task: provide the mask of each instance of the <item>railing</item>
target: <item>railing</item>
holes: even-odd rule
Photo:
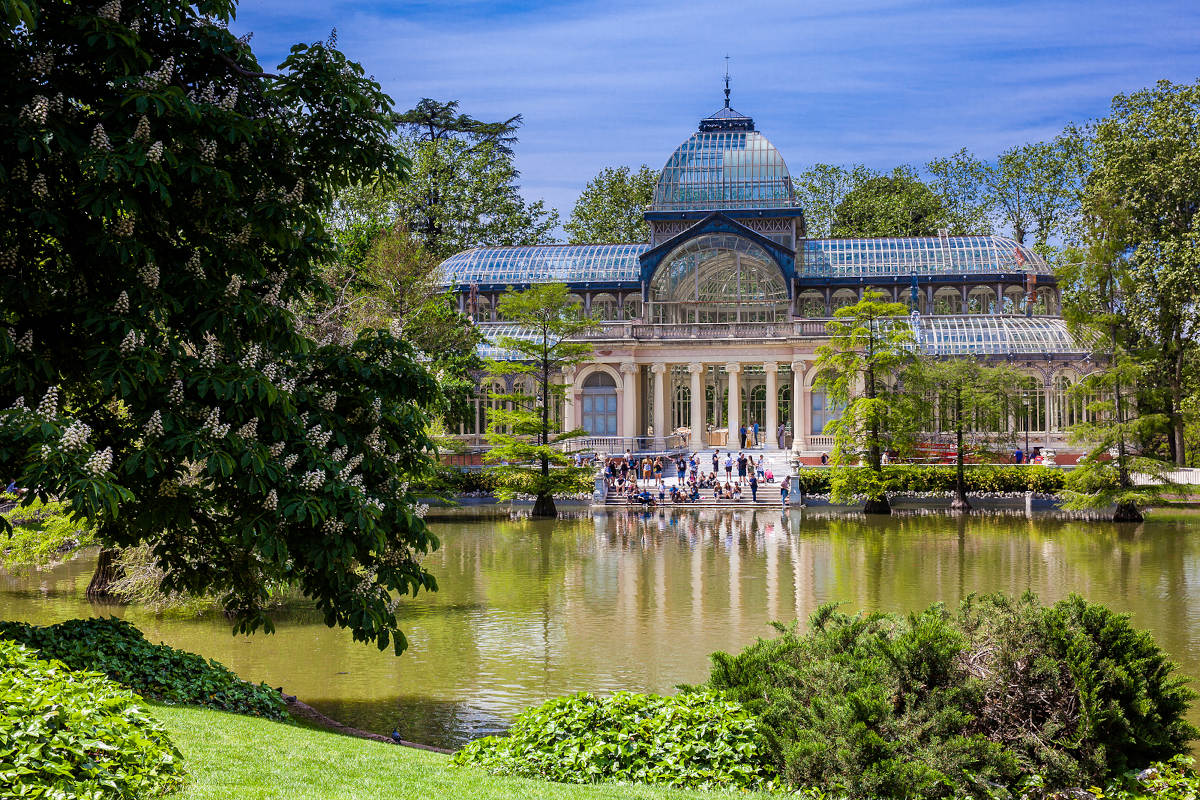
[[[661,323],[623,322],[604,322],[583,333],[577,334],[576,338],[584,340],[618,340],[623,339],[656,340],[770,339],[804,337],[809,338],[823,338],[827,336],[826,321],[821,318],[776,322]]]
[[[599,453],[610,455],[619,455],[628,450],[635,454],[683,452],[689,448],[690,435],[676,433],[665,437],[645,436],[626,437],[612,436],[588,436],[573,438],[559,444],[560,448],[568,452]]]

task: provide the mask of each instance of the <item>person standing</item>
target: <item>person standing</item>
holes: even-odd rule
[[[747,472],[747,458],[744,453],[739,453],[737,459],[738,486],[741,486],[745,480]]]
[[[734,462],[732,454],[727,451],[727,453],[724,464],[724,468],[726,476],[726,483],[731,482]]]
[[[789,493],[790,475],[785,475],[780,485],[781,501],[781,505],[785,510],[788,505]]]
[[[759,484],[756,476],[752,473],[749,480],[749,484],[753,502],[757,502],[757,492]]]
[[[1024,455],[1022,450],[1019,445],[1015,450],[1014,457],[1014,464],[1022,464]]]
[[[785,437],[786,427],[784,423],[780,422],[777,429],[777,441],[779,450],[783,450],[785,446]]]
[[[719,471],[719,449],[715,450],[712,456],[712,472],[715,473]]]
[[[739,433],[740,449],[744,450],[746,446],[747,434],[747,427],[742,423],[739,427]]]
[[[760,435],[760,427],[758,421],[754,421],[752,425],[753,441],[753,446],[757,448],[760,444],[759,433]]]

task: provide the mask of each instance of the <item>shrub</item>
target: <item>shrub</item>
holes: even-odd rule
[[[558,698],[521,714],[505,736],[479,739],[468,744],[453,757],[456,764],[476,764],[496,774],[518,775],[571,783],[634,782],[696,788],[725,787],[747,789],[769,787],[772,771],[766,764],[759,723],[738,705],[710,692],[687,693],[672,697],[621,692],[605,699],[585,693]]]
[[[847,616],[828,604],[814,613],[808,635],[780,626],[780,637],[757,642],[738,655],[715,654],[709,687],[724,692],[762,719],[773,766],[787,782],[860,797],[902,797],[991,796],[998,785],[1015,790],[1035,777],[1050,787],[1086,787],[1184,751],[1196,731],[1183,719],[1192,694],[1148,634],[1134,629],[1126,617],[1074,597],[1046,608],[1029,594],[1017,602],[997,595],[966,600],[956,616],[939,605],[905,617],[876,613]]]
[[[0,563],[9,569],[30,566],[40,566],[54,563],[82,547],[94,544],[93,533],[86,523],[71,514],[69,504],[59,501],[45,503],[36,499],[28,505],[16,506],[1,514],[13,528],[6,537],[0,532]]]
[[[139,697],[99,674],[72,671],[60,662],[37,659],[34,652],[13,642],[0,640],[0,792],[5,797],[53,798],[60,800],[103,798],[139,798],[162,795],[182,785],[182,759],[160,724],[137,705]]]
[[[1054,494],[1063,491],[1068,474],[1059,469],[1040,465],[1004,466],[982,465],[967,465],[964,475],[968,493],[1012,493],[1030,491],[1045,494]],[[955,486],[955,471],[953,466],[897,464],[884,468],[885,484],[888,492],[951,492]],[[829,493],[833,470],[821,469],[804,469],[797,473],[802,487],[806,493],[820,494]]]
[[[100,672],[146,698],[172,704],[195,705],[273,719],[283,719],[285,702],[279,693],[263,684],[250,684],[220,664],[196,654],[148,642],[137,628],[126,621],[112,617],[68,620],[52,626],[41,627],[19,622],[0,622],[0,639],[10,639],[40,651],[43,657],[58,659],[74,669]]]

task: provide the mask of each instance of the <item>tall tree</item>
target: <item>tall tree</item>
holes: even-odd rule
[[[529,494],[536,496],[532,514],[539,517],[556,517],[555,493],[578,491],[590,470],[573,466],[572,456],[562,446],[587,432],[577,429],[564,431],[554,409],[561,409],[567,388],[559,379],[563,371],[589,360],[592,345],[571,339],[594,326],[594,321],[583,313],[580,303],[570,300],[568,285],[561,283],[537,284],[525,291],[503,293],[497,304],[504,319],[520,328],[524,335],[497,336],[493,344],[511,353],[511,360],[489,360],[487,374],[514,382],[512,391],[491,395],[503,405],[488,408],[487,440],[490,446],[485,458],[504,495]]]
[[[946,211],[946,226],[951,235],[986,235],[992,232],[993,226],[991,218],[992,202],[984,183],[986,165],[964,148],[948,157],[934,159],[926,164],[926,171],[933,177],[928,186],[942,198]]]
[[[145,0],[126,9],[116,0],[103,4],[33,3],[0,21],[0,53],[10,70],[0,89],[0,134],[8,145],[0,154],[0,260],[7,288],[0,296],[0,385],[8,396],[0,415],[0,470],[33,488],[27,500],[59,498],[96,529],[96,538],[109,548],[149,543],[167,592],[218,593],[238,632],[271,627],[262,605],[271,582],[291,582],[315,602],[327,624],[349,628],[356,639],[405,648],[394,607],[396,595],[437,587],[417,558],[438,544],[417,514],[407,483],[434,466],[424,410],[440,406],[438,386],[408,344],[388,329],[336,330],[317,342],[305,335],[293,310],[330,297],[318,267],[336,256],[321,214],[345,185],[403,172],[405,165],[391,145],[391,102],[361,69],[328,44],[296,45],[275,74],[265,73],[246,44],[228,33],[234,5],[224,1]]]
[[[404,133],[397,144],[412,164],[409,180],[398,186],[394,202],[402,219],[432,257],[440,260],[462,250],[478,246],[543,244],[551,242],[558,223],[558,213],[546,209],[541,200],[529,204],[519,195],[518,174],[513,161],[513,148],[521,122],[520,114],[498,122],[483,122],[457,112],[458,102],[442,103],[426,98],[414,108],[396,117]]]
[[[968,511],[972,508],[966,496],[965,463],[967,456],[995,452],[1001,443],[1010,441],[1013,434],[1004,432],[1010,407],[1008,400],[1020,391],[1021,375],[1009,365],[988,365],[972,358],[931,359],[912,372],[911,388],[918,390],[926,400],[937,399],[937,430],[953,434],[956,448],[956,470],[954,510]]]
[[[835,318],[825,323],[831,340],[817,349],[815,386],[824,389],[828,403],[844,409],[838,419],[830,422],[826,429],[834,434],[832,496],[835,502],[848,502],[856,495],[866,496],[865,513],[890,514],[882,465],[882,451],[889,449],[905,450],[915,430],[917,417],[912,394],[898,380],[915,361],[913,331],[906,317],[908,310],[904,304],[885,301],[882,293],[867,290],[859,303],[835,310]],[[857,468],[865,461],[866,470]]]
[[[569,219],[563,226],[568,235],[568,242],[574,244],[587,244],[632,243],[649,241],[649,227],[643,215],[652,200],[658,174],[644,164],[634,173],[629,167],[605,168],[587,184],[576,203]]]
[[[982,180],[991,202],[991,207],[998,226],[1009,231],[1017,242],[1024,244],[1032,237],[1032,246],[1046,254],[1053,240],[1068,237],[1077,221],[1082,189],[1087,170],[1087,144],[1084,132],[1069,126],[1064,133],[1050,141],[1025,144],[1005,150],[992,162],[977,162],[982,169]]]
[[[1135,286],[1126,296],[1131,323],[1157,352],[1156,372],[1164,389],[1163,411],[1168,415],[1171,430],[1170,447],[1176,462],[1182,465],[1187,451],[1183,410],[1188,392],[1186,381],[1189,365],[1195,362],[1200,332],[1200,239],[1197,235],[1200,182],[1200,83],[1178,85],[1164,80],[1152,88],[1114,98],[1110,114],[1095,126],[1086,194],[1090,205],[1110,204],[1121,213],[1120,239],[1113,246],[1128,254],[1121,262]]]
[[[1136,275],[1128,268],[1128,212],[1109,199],[1095,194],[1087,201],[1083,245],[1071,251],[1061,274],[1069,290],[1064,293],[1064,313],[1076,337],[1096,347],[1097,367],[1076,386],[1075,402],[1086,404],[1086,412],[1071,432],[1073,438],[1090,449],[1068,478],[1066,508],[1104,508],[1115,505],[1114,521],[1141,521],[1141,509],[1161,493],[1166,471],[1162,461],[1145,456],[1145,444],[1170,425],[1166,415],[1145,411],[1137,400],[1138,387],[1148,382],[1154,360],[1139,358],[1139,333],[1132,319],[1130,301],[1138,290]],[[1137,488],[1133,473],[1151,476],[1155,482]]]
[[[918,236],[937,235],[938,229],[946,226],[949,215],[943,199],[920,180],[909,167],[897,167],[891,174],[872,177],[850,190],[835,208],[831,234],[840,237]]]
[[[818,162],[805,170],[792,176],[794,191],[801,206],[804,210],[807,233],[810,238],[826,238],[833,235],[833,226],[836,209],[851,191],[878,174],[860,163],[849,167]]]

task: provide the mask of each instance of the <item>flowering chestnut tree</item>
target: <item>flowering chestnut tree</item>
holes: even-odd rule
[[[263,610],[267,586],[282,581],[296,585],[319,607],[327,624],[349,628],[356,639],[404,650],[393,607],[398,596],[437,587],[418,557],[438,544],[419,515],[407,482],[431,469],[434,455],[424,417],[442,398],[435,380],[394,330],[333,331],[317,342],[304,334],[296,319],[329,291],[318,271],[334,254],[320,215],[339,190],[382,174],[402,175],[405,165],[391,145],[391,101],[331,44],[296,45],[275,75],[262,70],[247,43],[225,29],[235,9],[229,0],[123,0],[67,2],[1,0],[0,54],[8,74],[0,86],[0,269],[0,472],[33,490],[26,497],[59,497],[96,525],[98,538],[111,548],[147,543],[164,573],[163,590],[218,594],[239,633],[272,628]]]

